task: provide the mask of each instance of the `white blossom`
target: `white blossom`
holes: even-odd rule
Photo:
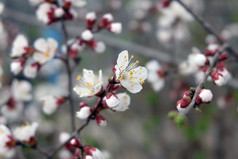
[[[12,91],[12,92],[14,99],[16,99],[18,101],[28,101],[32,99],[32,97],[31,92],[32,88],[31,84],[27,81],[23,80],[15,80],[17,79],[13,80],[11,89]]]
[[[3,13],[5,5],[4,7],[4,5],[1,1],[0,4],[0,15]]]
[[[55,54],[57,53],[57,49],[58,45],[57,41],[51,38],[49,38],[46,40],[42,38],[41,38],[37,40],[36,40],[34,44],[34,48],[37,50],[34,54],[33,56],[34,60],[40,63],[41,64],[45,63],[49,61],[53,58],[54,58]]]
[[[20,114],[22,113],[23,107],[23,103],[21,102],[13,101],[13,103],[10,103],[2,106],[1,111],[2,114],[6,119],[10,120],[14,120],[18,119]]]
[[[87,1],[85,0],[64,0],[67,2],[71,2],[71,4],[75,7],[85,7],[87,5]]]
[[[205,55],[201,54],[196,54],[194,60],[195,64],[199,66],[204,66],[206,62],[207,59]]]
[[[81,38],[86,41],[89,41],[93,39],[93,34],[90,30],[86,30],[81,33]]]
[[[25,62],[26,61],[22,59],[19,59],[12,61],[10,65],[10,69],[13,74],[16,75],[20,73],[23,69],[23,67]]]
[[[18,140],[25,142],[30,142],[30,139],[35,137],[35,133],[38,126],[38,123],[34,122],[32,123],[26,123],[26,124],[16,128],[15,129],[13,132],[14,137]]]
[[[83,107],[77,112],[76,113],[76,117],[77,117],[82,120],[84,120],[88,118],[91,113],[90,108],[91,107],[85,106]]]
[[[24,76],[30,78],[35,78],[37,75],[41,65],[37,62],[35,63],[30,63],[25,66],[23,72]]]
[[[213,98],[213,94],[212,94],[211,90],[207,89],[201,89],[198,95],[198,96],[201,100],[203,103],[207,103],[211,102]]]
[[[12,136],[10,130],[4,125],[0,125],[0,142],[1,140],[0,145],[0,158],[5,159],[11,158],[13,157],[15,153],[15,149],[12,147],[7,147],[6,144],[13,141],[12,140],[11,138],[8,138]],[[12,146],[14,146],[13,144]]]
[[[11,56],[14,57],[19,57],[23,56],[27,54],[27,49],[29,48],[29,44],[27,39],[24,35],[21,34],[17,35],[17,36],[13,42],[11,52]]]
[[[50,95],[48,95],[41,98],[41,99],[43,103],[42,105],[42,109],[44,113],[49,115],[54,113],[62,102],[63,102],[63,98],[58,98],[54,96]]]
[[[120,103],[120,101],[117,96],[117,95],[110,93],[106,95],[105,99],[106,103],[109,108],[112,108],[116,106]]]
[[[126,89],[132,93],[137,93],[141,91],[142,89],[142,85],[147,77],[147,70],[145,67],[139,66],[135,68],[136,64],[140,63],[139,62],[139,61],[130,64],[132,58],[133,60],[134,56],[131,56],[130,60],[128,56],[128,51],[124,50],[126,51],[122,51],[118,56],[117,63],[115,66],[116,72],[115,71],[116,76],[116,80],[120,81],[121,85],[126,88]]]
[[[64,12],[63,8],[56,8],[54,12],[55,17],[60,18],[64,15],[65,12]]]
[[[95,12],[90,12],[86,14],[86,20],[88,20],[92,21],[96,20],[96,16]]]
[[[116,111],[120,111],[120,112],[124,111],[128,109],[130,104],[130,96],[126,93],[118,93],[117,96],[120,102],[119,103],[119,104],[113,107],[112,106],[112,110]]]
[[[102,77],[102,73],[101,69],[98,73],[100,74],[97,76],[95,76],[94,72],[91,70],[83,69],[83,77],[79,76],[78,75],[77,80],[79,80],[79,85],[77,85],[72,89],[81,97],[89,97],[94,95],[100,92],[103,84]]]
[[[105,157],[104,157],[102,152],[98,149],[94,147],[86,146],[84,148],[87,155],[92,156],[93,159],[105,159]]]
[[[100,41],[97,41],[94,47],[92,48],[96,51],[95,52],[99,53],[103,53],[105,51],[106,47],[104,43]]]
[[[122,24],[120,23],[111,23],[108,28],[110,32],[111,31],[112,33],[119,34],[120,34],[122,30]]]
[[[102,18],[103,19],[104,19],[108,22],[112,22],[114,18],[113,18],[112,14],[108,13],[106,14],[104,14]]]
[[[52,19],[51,18],[53,17],[49,17],[49,13],[53,11],[53,13],[56,8],[56,6],[49,3],[41,3],[36,12],[36,15],[38,19],[39,20],[46,24],[50,23]],[[51,14],[52,16],[52,13]]]
[[[161,69],[161,67],[159,63],[155,60],[153,60],[149,61],[146,65],[146,67],[148,71],[148,76],[147,80],[151,83],[152,87],[154,90],[154,91],[158,92],[159,91],[164,87],[164,82],[165,84],[164,78],[160,77],[158,73]]]

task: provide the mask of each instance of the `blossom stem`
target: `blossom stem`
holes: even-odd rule
[[[213,30],[209,23],[208,23],[203,19],[197,15],[187,6],[180,0],[173,0],[176,1],[191,15],[205,30],[209,33],[215,36],[219,43],[223,45],[226,43],[218,34]],[[236,58],[237,61],[238,59],[238,53],[234,51],[234,49],[230,46],[229,46],[226,44],[228,46],[225,49]]]
[[[93,120],[94,120],[96,115],[97,115],[98,111],[98,110],[102,105],[103,98],[105,97],[106,93],[106,92],[110,91],[110,88],[116,83],[113,79],[113,82],[110,82],[110,84],[109,88],[101,93],[99,97],[100,99],[100,100],[97,104],[97,105],[94,110],[90,115],[83,125],[76,130],[71,134],[71,137],[62,144],[60,145],[53,151],[52,152],[47,158],[48,159],[52,158],[55,154],[67,144],[71,140],[76,137],[77,137],[77,136],[84,128],[88,126],[92,119]]]
[[[208,77],[215,66],[218,60],[220,55],[228,46],[225,44],[224,44],[215,55],[213,58],[213,59],[208,69],[207,70],[203,79],[196,88],[194,95],[193,95],[191,103],[189,104],[187,114],[193,107],[194,109],[194,105],[196,104],[196,99],[198,95],[200,90],[202,89],[205,83],[206,82]]]

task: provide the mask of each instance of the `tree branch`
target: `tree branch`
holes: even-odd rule
[[[203,19],[197,15],[187,6],[180,0],[173,0],[176,1],[195,19],[207,32],[215,36],[219,43],[222,45],[226,43],[217,33],[213,30],[209,23],[208,23]],[[232,56],[238,60],[238,53],[234,51],[234,49],[230,46],[229,46],[226,44],[227,45],[226,49]]]

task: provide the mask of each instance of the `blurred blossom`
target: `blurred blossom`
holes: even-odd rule
[[[35,61],[39,62],[41,64],[45,63],[51,60],[52,59],[53,59],[57,52],[58,44],[56,40],[51,38],[46,39],[41,38],[37,39],[34,43],[34,48],[36,49],[36,53],[35,51],[33,57]]]
[[[12,121],[13,120],[15,121],[17,118],[18,120],[23,110],[23,103],[15,100],[12,96],[7,103],[7,104],[2,106],[1,108],[1,112],[4,117],[8,120]]]
[[[6,49],[6,48],[8,44],[7,41],[8,43],[8,35],[5,28],[3,23],[0,21],[0,49],[2,50]]]
[[[165,71],[161,68],[160,64],[155,60],[153,60],[149,61],[146,65],[146,67],[148,71],[148,82],[150,82],[154,91],[158,92],[159,91],[164,87],[165,83],[165,78],[164,80],[165,75]]]
[[[38,126],[38,123],[34,122],[32,123],[26,123],[26,124],[21,126],[14,129],[13,133],[14,137],[18,140],[26,143],[32,145],[30,146],[34,146],[36,145],[35,136],[36,130]]]
[[[14,156],[15,152],[14,145],[15,147],[16,142],[12,137],[10,130],[4,125],[0,125],[0,142],[1,140],[0,145],[0,157],[1,159],[5,159],[12,158]]]
[[[100,75],[96,76],[92,70],[83,69],[83,77],[79,76],[78,75],[77,79],[79,82],[80,83],[73,88],[73,89],[79,96],[80,97],[90,97],[100,92],[102,88],[103,82],[102,72],[101,70],[97,73]]]
[[[18,101],[28,101],[32,99],[32,93],[31,95],[32,88],[31,84],[27,81],[23,80],[15,80],[17,79],[13,80],[11,90],[12,94],[15,100],[16,99]]]

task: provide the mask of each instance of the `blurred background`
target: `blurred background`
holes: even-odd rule
[[[145,159],[150,158],[163,159],[234,159],[238,154],[238,127],[237,123],[238,115],[237,110],[238,92],[237,71],[238,67],[237,62],[231,57],[227,62],[227,66],[232,74],[233,78],[226,86],[218,87],[209,82],[205,86],[213,91],[214,98],[211,104],[201,105],[202,113],[191,111],[188,116],[186,125],[178,129],[173,121],[166,117],[169,111],[176,110],[176,101],[181,98],[184,91],[197,85],[193,75],[181,75],[177,71],[169,73],[165,79],[165,86],[158,93],[153,90],[148,82],[143,85],[144,89],[139,94],[131,94],[131,104],[129,109],[123,113],[107,111],[103,113],[108,121],[107,127],[100,127],[93,121],[80,135],[81,141],[85,144],[96,147],[105,151],[110,159]],[[85,28],[86,23],[84,19],[86,12],[95,11],[99,17],[108,12],[112,13],[115,21],[122,23],[123,29],[121,35],[113,35],[105,31],[96,34],[94,38],[99,39],[105,43],[106,49],[103,54],[97,54],[89,48],[80,52],[81,62],[75,69],[72,82],[76,83],[76,77],[81,73],[83,68],[91,69],[97,72],[99,68],[103,70],[105,85],[107,78],[113,76],[112,69],[116,61],[119,52],[127,50],[139,60],[141,65],[145,65],[150,59],[155,59],[166,69],[174,69],[182,61],[186,60],[191,51],[192,47],[197,47],[204,53],[209,40],[214,40],[197,22],[186,17],[185,11],[175,12],[178,16],[175,22],[168,27],[164,25],[163,20],[164,12],[152,9],[161,1],[149,0],[88,0],[86,7],[74,9],[78,14],[77,19],[72,22],[67,22],[67,30],[72,38],[80,34]],[[44,150],[49,150],[59,144],[59,132],[70,132],[70,116],[67,102],[57,112],[50,116],[43,114],[39,97],[45,94],[63,95],[67,94],[67,79],[64,66],[60,60],[54,60],[42,67],[40,73],[36,79],[30,81],[33,85],[33,100],[25,103],[23,114],[18,118],[9,123],[13,126],[26,121],[38,121],[40,125],[37,132],[37,139]],[[3,73],[1,93],[2,102],[8,91],[9,82],[12,76],[9,70],[11,43],[18,33],[22,33],[27,36],[32,45],[38,37],[53,37],[62,45],[64,40],[60,24],[56,23],[47,26],[36,19],[35,12],[35,7],[31,5],[28,0],[4,0],[5,8],[2,17],[3,29],[8,34],[0,36],[2,49],[1,54],[1,62],[3,69]],[[186,0],[185,3],[197,14],[205,19],[217,33],[227,40],[236,51],[238,51],[238,1],[234,0]],[[26,158],[33,159],[43,158],[35,150],[23,149]],[[96,102],[96,98],[79,99],[75,93],[75,107],[77,111],[79,102],[85,101],[93,106]],[[84,123],[80,119],[76,119],[78,127]],[[61,152],[54,158],[64,158]],[[19,79],[25,79],[21,75]]]

